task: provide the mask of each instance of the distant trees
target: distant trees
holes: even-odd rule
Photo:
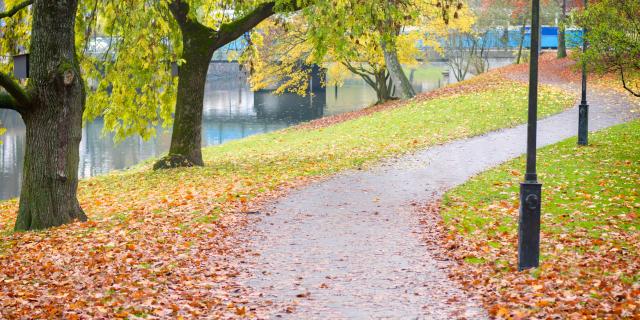
[[[322,66],[326,70],[325,85],[340,85],[349,77],[353,75],[359,77],[376,92],[377,102],[381,103],[394,97],[395,86],[386,67],[378,31],[364,32],[357,37],[347,35],[331,37],[330,41],[335,41],[335,44],[329,44],[324,54],[320,55],[312,42],[309,33],[309,26],[302,14],[284,19],[273,19],[260,25],[259,30],[251,35],[251,47],[242,55],[241,60],[250,72],[250,84],[254,90],[275,86],[277,93],[288,91],[303,95],[307,94],[310,75],[314,65]],[[426,39],[421,29],[404,33],[398,36],[397,43],[399,60],[404,66],[417,64],[423,53],[416,44],[420,42],[436,45],[435,41]],[[335,48],[336,43],[340,43],[340,49]]]
[[[569,16],[570,11],[577,8],[583,8],[585,0],[556,0],[561,9],[559,22],[558,27],[558,41],[557,58],[563,58],[567,56],[567,50],[566,27],[570,23]]]
[[[446,35],[451,28],[468,30],[473,20],[467,10],[460,4],[452,2],[434,3],[422,0],[379,2],[338,1],[328,0],[318,2],[303,10],[303,14],[285,19],[277,19],[274,24],[263,23],[252,36],[251,46],[242,59],[251,71],[251,82],[253,89],[276,85],[276,92],[290,91],[305,94],[309,67],[314,64],[325,66],[330,77],[325,84],[341,84],[348,74],[359,75],[376,93],[379,104],[395,96],[409,98],[415,95],[401,65],[415,65],[423,55],[420,46],[431,46],[439,48],[437,37]],[[400,9],[407,9],[400,16]]]
[[[402,68],[398,54],[398,37],[405,31],[405,27],[419,27],[433,24],[437,20],[446,25],[451,20],[458,17],[460,11],[463,7],[462,2],[457,0],[432,1],[426,0],[395,0],[391,1],[383,0],[367,1],[349,0],[345,1],[327,0],[315,5],[316,17],[334,17],[327,22],[320,19],[311,19],[311,35],[316,45],[323,47],[325,42],[337,44],[336,49],[341,50],[345,47],[334,41],[331,37],[343,38],[346,34],[356,38],[363,34],[377,32],[379,36],[379,43],[383,56],[385,65],[399,97],[405,99],[412,98],[416,94]]]
[[[85,104],[85,94],[84,85],[75,49],[75,28],[77,0],[35,0],[31,10],[32,14],[31,41],[29,48],[30,78],[26,87],[22,86],[6,73],[0,73],[0,85],[4,90],[0,95],[0,108],[15,110],[22,116],[26,126],[26,146],[24,170],[18,215],[16,221],[15,230],[40,229],[59,225],[76,220],[86,220],[86,216],[80,206],[76,196],[78,181],[79,144],[81,139],[82,115]]]
[[[578,21],[583,28],[587,28],[588,32],[586,38],[588,42],[588,50],[582,57],[582,62],[587,64],[595,71],[601,73],[611,72],[619,75],[623,88],[636,97],[640,97],[640,2],[636,0],[602,0],[590,3],[587,10],[578,16]]]

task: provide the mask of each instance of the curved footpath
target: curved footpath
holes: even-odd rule
[[[272,214],[256,215],[250,223],[248,248],[255,253],[247,258],[246,265],[251,276],[243,282],[257,292],[250,300],[271,306],[271,314],[258,314],[262,317],[279,317],[295,319],[444,319],[457,318],[480,319],[488,317],[479,302],[468,296],[443,271],[447,263],[433,259],[420,236],[420,227],[411,203],[435,199],[446,190],[466,181],[469,177],[525,152],[526,126],[522,125],[434,147],[411,155],[386,161],[367,171],[350,171],[294,192],[272,205]],[[631,112],[632,102],[618,93],[591,90],[589,98],[590,108],[590,130],[597,130],[628,121],[640,114]],[[549,145],[576,135],[578,114],[576,107],[538,122],[538,147]],[[577,90],[563,86],[577,94]]]

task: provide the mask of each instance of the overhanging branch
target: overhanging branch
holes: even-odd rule
[[[14,110],[19,112],[21,111],[16,102],[10,95],[4,92],[0,92],[0,109],[5,109]]]
[[[15,5],[9,10],[4,12],[0,12],[0,19],[8,17],[11,17],[21,10],[30,5],[33,3],[33,0],[27,0]]]
[[[275,2],[267,2],[257,6],[254,10],[242,17],[234,21],[222,25],[218,32],[218,37],[215,45],[222,46],[238,38],[261,22],[275,13]]]
[[[219,30],[214,46],[220,47],[238,38],[258,25],[258,24],[276,13],[277,9],[280,12],[294,12],[300,10],[309,5],[306,1],[291,0],[286,3],[280,3],[276,9],[276,3],[275,1],[266,2],[259,5],[252,11],[238,19],[222,25]]]
[[[7,75],[0,72],[0,87],[3,87],[15,102],[18,105],[15,107],[21,107],[22,109],[27,108],[30,104],[30,100],[28,96],[22,87],[16,82]]]

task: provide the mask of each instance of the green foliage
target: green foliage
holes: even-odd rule
[[[600,73],[607,73],[611,72],[619,75],[624,88],[636,96],[640,97],[640,2],[636,0],[601,0],[589,5],[588,9],[578,16],[579,25],[588,28],[587,39],[589,43],[587,53],[581,56],[582,62],[588,64],[591,68]]]
[[[105,131],[114,131],[116,141],[135,133],[147,139],[155,134],[155,127],[160,123],[165,127],[172,125],[177,82],[171,75],[170,62],[182,63],[182,42],[180,29],[168,9],[170,3],[186,2],[191,7],[187,17],[217,31],[224,25],[233,26],[232,22],[261,4],[269,2],[264,0],[234,1],[193,0],[127,1],[80,0],[76,22],[76,47],[86,85],[88,96],[84,120],[91,121],[97,117],[104,117]],[[20,52],[29,45],[30,10],[23,10],[11,18],[2,20],[7,22],[0,30],[0,53],[3,57],[0,61],[0,71],[10,71],[12,67],[7,57]],[[98,54],[93,50],[97,43],[95,37],[111,38],[106,51]],[[286,0],[275,1],[277,10],[290,11],[298,2]],[[4,5],[10,6],[19,1],[7,0]]]
[[[458,11],[464,8],[462,2],[457,0],[434,1],[426,0],[396,1],[385,1],[381,0],[369,1],[345,0],[325,0],[303,10],[309,21],[310,38],[319,58],[323,56],[331,49],[339,54],[353,54],[351,42],[360,37],[377,33],[378,42],[387,42],[395,46],[396,37],[401,33],[403,27],[408,26],[421,28],[426,27],[433,29],[438,25],[446,24],[458,17]]]
[[[101,3],[93,20],[88,20],[85,24],[79,23],[79,27],[88,30],[98,30],[99,34],[112,39],[106,51],[98,55],[83,54],[82,67],[89,86],[93,89],[88,96],[87,106],[84,115],[85,121],[91,121],[99,116],[104,117],[105,131],[114,131],[117,141],[133,134],[138,134],[147,139],[154,134],[154,128],[160,120],[165,127],[171,124],[175,98],[176,82],[171,76],[170,65],[171,61],[177,61],[179,54],[176,26],[171,23],[163,2],[150,5],[139,1],[127,2],[118,1]],[[78,39],[82,42],[91,43],[91,39]],[[124,17],[120,12],[127,12]]]
[[[428,1],[412,0],[405,4],[394,4],[383,2],[389,8],[381,11],[382,3],[326,0],[328,1],[316,1],[314,6],[305,8],[302,15],[279,17],[261,24],[259,30],[253,32],[251,39],[251,46],[241,58],[251,72],[251,84],[254,89],[276,86],[278,93],[288,91],[303,95],[307,93],[308,75],[311,65],[315,64],[327,68],[327,85],[341,85],[346,77],[357,75],[376,91],[379,103],[391,98],[393,85],[387,69],[381,42],[389,38],[397,52],[399,62],[406,66],[418,65],[418,59],[425,57],[418,45],[430,46],[438,50],[439,46],[436,38],[445,34],[452,30],[468,30],[473,21],[473,16],[463,7],[446,9]],[[387,13],[397,28],[392,31],[385,29],[386,22],[381,21]],[[409,10],[403,15],[399,15],[399,8]],[[443,10],[447,12],[447,24],[443,18]]]
[[[30,9],[22,9],[12,16],[1,20],[0,27],[0,72],[11,74],[13,69],[11,56],[18,54],[25,53],[28,47],[30,37],[31,23]],[[23,0],[4,0],[4,8],[10,8],[19,3]]]

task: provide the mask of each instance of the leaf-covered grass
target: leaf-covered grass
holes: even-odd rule
[[[408,104],[319,129],[293,128],[236,141],[204,149],[206,166],[153,172],[148,163],[128,171],[118,172],[81,181],[79,199],[90,220],[39,232],[11,233],[17,209],[17,200],[0,202],[0,271],[0,317],[73,318],[78,315],[94,318],[110,318],[141,314],[168,317],[194,318],[204,314],[225,318],[237,311],[235,304],[248,302],[230,294],[237,273],[232,256],[241,253],[243,247],[226,241],[243,220],[240,215],[227,214],[251,209],[259,202],[277,195],[290,186],[346,169],[364,166],[383,158],[525,122],[527,91],[524,85],[491,75],[475,78],[474,92],[452,95]],[[570,106],[575,101],[558,90],[546,88],[541,91],[541,116],[553,114]]]
[[[563,318],[576,314],[599,318],[618,317],[629,317],[640,314],[640,306],[637,300],[640,294],[640,148],[640,120],[590,135],[590,146],[577,147],[575,138],[541,149],[538,154],[539,179],[543,185],[541,267],[533,272],[515,273],[517,238],[518,191],[524,165],[524,157],[506,163],[483,173],[447,193],[443,203],[442,216],[449,229],[459,236],[464,244],[457,249],[457,254],[469,258],[483,258],[482,266],[468,264],[458,275],[473,291],[486,293],[493,312],[502,316],[545,316],[556,314]]]

